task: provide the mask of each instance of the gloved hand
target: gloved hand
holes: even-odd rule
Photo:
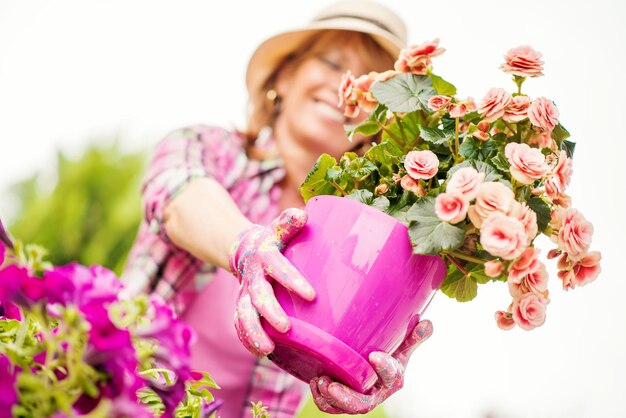
[[[363,414],[373,409],[402,387],[404,383],[404,372],[409,359],[413,351],[432,334],[433,327],[431,321],[425,320],[418,323],[418,324],[392,355],[382,352],[372,352],[368,358],[380,378],[375,385],[367,394],[362,394],[338,382],[333,382],[327,375],[311,379],[310,386],[314,402],[321,411],[332,414]]]
[[[235,317],[235,325],[239,338],[247,349],[257,357],[266,356],[274,350],[274,344],[262,328],[259,315],[263,316],[274,328],[281,332],[287,332],[290,327],[289,319],[275,297],[270,280],[274,279],[290,291],[309,301],[314,299],[315,291],[302,275],[282,254],[286,245],[305,224],[308,217],[303,210],[290,208],[284,211],[268,226],[252,225],[242,232],[231,248],[229,259],[230,271],[240,280],[240,288]]]

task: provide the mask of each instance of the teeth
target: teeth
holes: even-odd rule
[[[332,107],[324,102],[319,101],[315,103],[320,112],[326,116],[337,122],[342,123],[344,122],[344,116],[338,107]]]

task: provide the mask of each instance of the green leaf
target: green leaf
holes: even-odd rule
[[[571,136],[569,132],[559,123],[559,124],[555,126],[555,127],[551,133],[551,138],[555,140],[559,144],[563,141]]]
[[[334,157],[327,154],[322,154],[320,156],[303,183],[300,187],[301,194],[305,202],[306,202],[312,197],[319,195],[332,195],[338,193],[334,186],[329,182],[327,175],[329,169],[334,169],[337,163]]]
[[[436,145],[446,145],[454,136],[454,130],[447,129],[431,128],[419,126],[420,136],[427,142],[432,143]]]
[[[465,159],[470,160],[479,160],[484,161],[492,157],[497,151],[497,146],[494,141],[490,140],[483,142],[470,137],[471,138],[466,138],[460,146],[459,152]]]
[[[537,222],[539,231],[543,232],[548,225],[551,219],[551,213],[549,205],[540,197],[533,197],[527,201],[528,206],[536,213],[537,217]]]
[[[576,143],[575,143],[571,141],[564,140],[561,144],[561,149],[566,151],[567,156],[571,159],[573,159]]]
[[[443,95],[453,97],[457,92],[456,87],[452,84],[446,81],[442,78],[434,74],[430,75],[433,87],[439,95]]]
[[[498,154],[490,160],[492,165],[498,170],[503,173],[509,173],[510,169],[510,164],[507,158],[505,157],[503,153],[499,152],[498,153]]]
[[[455,249],[461,246],[463,242],[465,234],[464,228],[447,223],[442,221],[436,216],[434,206],[435,202],[435,198],[431,197],[426,197],[415,203],[409,210],[406,215],[406,219],[410,221],[409,228],[409,234],[413,248],[413,253],[424,254],[435,254],[445,249]]]
[[[384,212],[389,208],[390,203],[388,199],[383,196],[379,196],[375,198],[372,192],[368,190],[355,190],[345,197],[351,199],[376,208]]]
[[[478,284],[470,277],[466,276],[452,265],[451,265],[445,280],[441,287],[441,291],[448,296],[455,299],[460,302],[467,302],[473,300],[477,295]]]
[[[376,83],[371,87],[371,91],[375,98],[393,112],[400,112],[405,113],[412,112],[416,110],[428,110],[427,105],[429,99],[437,94],[433,87],[431,79],[426,76],[402,73],[404,74],[399,74],[388,80]]]
[[[512,189],[511,183],[508,180],[504,179],[502,175],[497,172],[495,168],[485,162],[476,160],[466,160],[461,163],[456,165],[449,170],[447,175],[448,179],[459,169],[463,167],[471,167],[475,168],[479,172],[481,172],[485,174],[484,182],[500,182],[504,184],[508,187]]]
[[[382,129],[381,125],[384,125],[386,121],[387,108],[379,103],[375,109],[369,117],[358,125],[344,125],[344,129],[345,129],[349,139],[351,140],[354,134],[360,133],[366,136],[372,136],[378,133]]]
[[[360,179],[376,171],[377,171],[377,166],[367,158],[359,157],[354,159],[346,166],[345,171],[347,175],[352,177],[356,179]]]

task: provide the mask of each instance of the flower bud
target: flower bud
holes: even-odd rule
[[[388,192],[389,188],[389,187],[387,184],[383,183],[381,184],[379,184],[375,189],[375,195],[382,195]]]

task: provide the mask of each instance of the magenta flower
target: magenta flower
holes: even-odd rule
[[[12,319],[20,321],[22,318],[22,316],[18,306],[10,302],[0,302],[0,319],[4,318],[5,319]]]
[[[13,265],[9,265],[0,271],[0,302],[9,302],[24,306],[29,306],[33,303],[35,303],[44,297],[45,293],[42,280],[39,278],[31,276],[26,268]]]
[[[103,305],[98,303],[93,303],[82,306],[81,310],[86,320],[90,323],[91,327],[89,331],[89,342],[98,352],[102,353],[117,352],[128,349],[133,350],[129,332],[118,328],[112,322],[109,317],[107,308]]]
[[[0,418],[9,418],[12,416],[11,411],[13,405],[17,403],[18,399],[17,393],[15,387],[16,376],[19,370],[18,366],[13,366],[6,356],[0,355]]]
[[[13,249],[13,243],[2,223],[2,222],[0,218],[0,246],[1,248],[4,243],[4,247],[8,248]],[[2,261],[0,259],[0,265]]]

